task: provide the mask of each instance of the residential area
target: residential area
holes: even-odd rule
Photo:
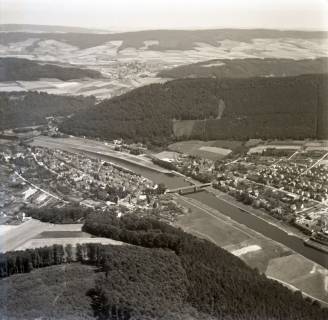
[[[249,149],[248,153],[231,155],[223,159],[215,161],[185,154],[171,153],[165,157],[157,157],[153,161],[158,164],[205,183],[211,181],[214,188],[228,194],[240,202],[264,211],[278,220],[284,221],[295,226],[306,234],[320,238],[323,243],[328,244],[328,168],[327,164],[328,154],[327,149],[299,147],[295,148],[289,148],[285,146],[268,146],[264,148],[259,147]]]
[[[179,214],[183,213],[185,209],[175,202],[172,195],[164,194],[164,186],[155,184],[151,181],[129,170],[109,162],[61,150],[30,146],[19,145],[15,143],[9,143],[1,146],[0,161],[1,196],[0,211],[1,224],[17,224],[28,219],[25,214],[26,208],[61,208],[67,206],[79,206],[101,211],[114,210],[120,216],[127,213],[133,213],[152,216],[168,222],[173,222]]]

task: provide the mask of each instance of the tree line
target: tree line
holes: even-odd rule
[[[218,319],[316,319],[321,320],[328,316],[328,309],[323,309],[315,302],[304,300],[300,292],[293,293],[277,282],[268,279],[257,271],[250,268],[243,261],[206,240],[202,240],[173,227],[158,221],[144,218],[138,218],[131,216],[124,216],[119,219],[113,216],[106,216],[96,213],[88,216],[82,230],[98,236],[108,237],[136,245],[151,248],[159,248],[173,250],[179,258],[188,278],[188,294],[187,301],[201,312],[206,313]]]
[[[39,220],[43,222],[46,222],[58,224],[64,224],[77,223],[83,221],[85,217],[93,211],[89,208],[83,208],[79,206],[66,206],[68,207],[55,208],[57,207],[50,208],[52,207],[46,208],[38,208],[34,207],[26,208],[26,215]]]

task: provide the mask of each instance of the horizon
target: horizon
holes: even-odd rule
[[[69,2],[62,0],[53,1],[49,0],[0,0],[0,19],[3,24],[19,24],[76,27],[91,29],[100,29],[118,31],[169,30],[238,29],[261,29],[315,31],[328,31],[328,0],[322,0],[253,0],[247,3],[242,0],[229,1],[225,0],[218,1],[210,0],[185,0],[173,1],[156,0],[156,2],[148,0],[138,0],[138,2],[131,0],[95,0],[91,2],[86,0],[70,0]]]
[[[198,26],[174,27],[152,28],[130,28],[120,29],[122,28],[117,29],[114,27],[98,27],[100,28],[77,25],[70,25],[48,24],[19,23],[0,23],[0,26],[20,26],[29,27],[27,26],[36,27],[47,27],[70,28],[83,29],[92,31],[120,33],[121,32],[129,32],[152,31],[199,31],[222,30],[261,30],[284,31],[289,31],[312,32],[328,32],[328,25],[325,29],[309,28],[288,28],[254,27],[228,27],[222,26],[204,27]],[[1,32],[7,32],[5,31],[0,31]]]

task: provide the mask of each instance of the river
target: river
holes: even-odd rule
[[[328,254],[311,247],[304,245],[303,240],[295,236],[287,234],[286,232],[258,217],[241,210],[238,208],[214,196],[213,194],[204,191],[187,195],[185,196],[187,197],[195,199],[219,211],[239,223],[244,225],[257,232],[271,239],[284,245],[307,258],[317,263],[326,268],[328,268]],[[171,174],[166,174],[130,163],[121,159],[114,158],[97,154],[97,158],[102,158],[104,159],[125,167],[151,180],[156,183],[164,183],[167,188],[173,188],[190,185],[190,184],[181,177]]]

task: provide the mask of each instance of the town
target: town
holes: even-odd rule
[[[173,195],[164,194],[165,188],[162,184],[157,185],[145,178],[113,163],[84,156],[64,151],[37,147],[30,147],[13,144],[8,144],[5,148],[2,144],[2,151],[0,155],[2,187],[1,191],[0,216],[2,224],[17,224],[27,219],[25,212],[30,208],[63,208],[69,206],[75,206],[89,208],[103,212],[114,209],[118,216],[130,213],[146,215],[168,222],[173,222],[177,216],[187,210],[175,202]]]
[[[212,187],[228,194],[238,201],[257,209],[262,210],[278,220],[286,222],[296,227],[308,235],[315,235],[315,239],[319,238],[324,244],[328,245],[328,168],[326,160],[328,156],[327,149],[319,150],[314,148],[296,149],[279,148],[269,146],[265,148],[251,148],[247,153],[231,155],[220,160],[215,161],[185,154],[175,154],[171,158],[163,159],[154,158],[153,161],[157,164],[204,183],[212,182]]]

